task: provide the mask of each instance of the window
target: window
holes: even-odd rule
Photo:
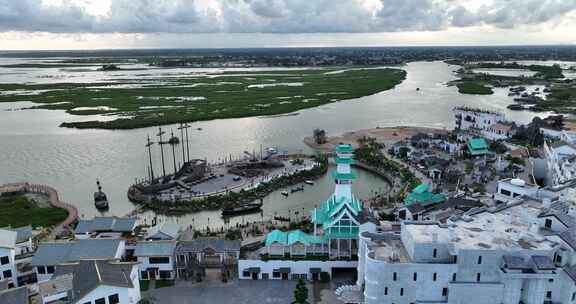
[[[149,279],[148,278],[148,272],[146,271],[141,271],[141,278],[145,280]]]
[[[108,297],[109,304],[118,304],[120,303],[119,299],[119,295],[117,294],[113,294]]]
[[[481,274],[479,273],[477,273],[476,281],[479,282],[480,282],[481,276]]]
[[[85,304],[91,304],[91,302],[84,302],[86,303],[82,303]]]
[[[46,266],[46,272],[49,274],[53,274],[54,272],[54,266]]]
[[[548,299],[552,297],[552,291],[547,291],[546,295],[546,299],[547,297]]]
[[[168,257],[150,257],[149,259],[149,263],[152,264],[169,264],[170,262],[170,258]]]
[[[11,278],[12,276],[12,274],[11,270],[7,270],[3,271],[3,277],[4,279]]]
[[[436,258],[437,256],[437,249],[434,249],[433,252],[433,257]]]
[[[436,281],[437,279],[437,273],[433,273],[433,281]]]
[[[454,273],[452,277],[452,281],[456,281],[456,273]]]
[[[401,288],[400,291],[400,296],[403,296],[404,294],[404,288]]]
[[[37,270],[39,274],[44,274],[46,273],[45,268],[44,266],[37,266]]]
[[[482,264],[482,256],[478,256],[478,259],[477,264]]]
[[[447,297],[448,295],[448,288],[443,288],[442,291],[442,295],[443,297]]]
[[[576,292],[573,292],[572,295],[571,301],[575,301],[576,299]]]
[[[276,271],[274,271],[273,274],[273,278],[280,278],[281,276],[280,272]]]
[[[384,291],[384,295],[388,295],[388,287],[385,287]]]
[[[159,271],[159,275],[161,279],[170,279],[171,277],[172,276],[170,271]]]
[[[554,278],[553,280],[552,278],[547,281],[549,282],[554,282]]]
[[[250,272],[248,271],[243,271],[243,277],[250,277]]]
[[[502,195],[508,196],[510,197],[511,196],[511,192],[507,190],[503,189],[501,189],[500,192]]]
[[[393,274],[393,281],[396,281],[397,279],[397,274],[395,271]]]
[[[562,256],[560,255],[556,255],[555,262],[557,263],[561,263],[562,261]]]
[[[106,304],[106,302],[105,298],[100,298],[96,300],[95,299],[95,304]]]
[[[0,257],[0,263],[1,265],[5,265],[9,263],[9,257],[7,256],[2,256],[4,257]]]
[[[417,281],[417,274],[416,271],[413,275],[413,281]]]

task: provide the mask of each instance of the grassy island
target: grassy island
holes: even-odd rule
[[[405,79],[406,72],[399,69],[384,68],[380,69],[328,68],[237,72],[231,71],[209,74],[202,74],[190,72],[180,73],[171,77],[149,77],[144,70],[138,80],[130,76],[113,82],[83,83],[13,84],[0,84],[0,102],[30,101],[36,103],[42,103],[33,108],[64,110],[74,115],[105,115],[97,121],[67,122],[60,125],[64,127],[112,129],[130,129],[175,123],[217,119],[284,114],[329,103],[366,96],[394,88]]]
[[[65,220],[68,215],[67,210],[51,207],[48,202],[42,204],[24,195],[0,196],[0,226],[4,226],[19,227],[28,225],[32,225],[34,227],[47,227],[54,226]]]
[[[468,82],[463,82],[459,83],[456,85],[460,94],[465,94],[486,95],[490,95],[494,93],[492,89],[492,88],[486,86],[482,83],[478,82],[470,82],[466,81]]]

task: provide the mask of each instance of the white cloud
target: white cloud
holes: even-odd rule
[[[572,12],[576,10],[576,0],[288,0],[75,0],[0,0],[0,31],[42,32],[55,33],[358,33],[420,31],[440,31],[448,29],[487,25],[495,28],[512,29],[528,25],[559,24]]]

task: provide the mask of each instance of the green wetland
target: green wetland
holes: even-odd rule
[[[99,75],[106,75],[93,82],[71,82],[61,81],[54,75],[44,75],[45,79],[52,80],[38,83],[0,83],[0,102],[13,102],[26,101],[37,103],[32,108],[41,109],[64,110],[69,114],[80,115],[102,115],[107,119],[101,120],[63,122],[60,126],[83,129],[89,128],[108,129],[130,129],[168,124],[218,119],[284,114],[339,101],[363,97],[391,89],[402,82],[406,76],[406,72],[400,69],[387,68],[349,69],[325,68],[321,69],[306,69],[227,71],[199,72],[164,70],[159,69],[143,70],[111,71],[107,72],[93,71]],[[74,75],[75,71],[85,72],[85,70],[71,70],[69,74]]]

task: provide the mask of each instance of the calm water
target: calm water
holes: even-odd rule
[[[311,152],[302,142],[303,137],[310,135],[315,128],[323,128],[330,134],[365,128],[402,125],[453,128],[453,116],[451,109],[455,106],[465,105],[501,111],[514,120],[526,122],[534,117],[534,113],[508,111],[505,106],[513,102],[506,89],[496,89],[494,95],[486,96],[460,95],[455,87],[446,87],[447,82],[456,79],[453,72],[458,68],[439,62],[415,62],[403,67],[408,73],[406,81],[393,90],[354,100],[340,102],[298,112],[299,115],[264,118],[250,118],[219,120],[194,123],[190,137],[192,143],[191,154],[195,157],[215,161],[231,154],[239,155],[244,151],[273,146],[293,152]],[[96,178],[100,178],[111,202],[110,214],[123,215],[131,211],[134,207],[126,198],[127,187],[137,178],[145,175],[146,156],[144,146],[146,134],[155,134],[156,128],[118,131],[100,130],[77,130],[58,128],[59,122],[94,118],[69,115],[62,111],[37,110],[9,111],[4,110],[25,107],[26,103],[0,104],[0,183],[27,181],[50,184],[58,189],[65,200],[77,206],[81,214],[92,216],[97,214],[92,201]],[[271,216],[274,212],[287,213],[288,209],[311,208],[332,191],[330,180],[322,181],[311,191],[292,196],[287,200],[274,193],[265,202],[265,216]],[[362,174],[356,190],[360,197],[367,197],[371,189],[383,188],[381,180],[369,174]],[[222,223],[215,220],[217,214],[201,213],[179,219],[185,225],[190,224],[194,217],[197,225],[206,225],[211,216],[211,224],[218,226]],[[176,126],[165,126],[168,130]]]

